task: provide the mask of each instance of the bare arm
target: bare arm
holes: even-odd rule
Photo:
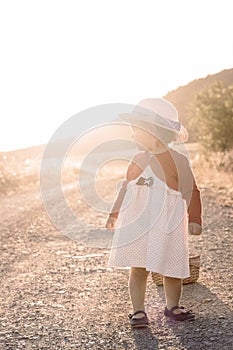
[[[126,193],[127,189],[128,182],[138,177],[142,172],[145,165],[145,153],[143,152],[138,152],[132,159],[129,163],[126,172],[125,180],[122,183],[120,190],[117,195],[117,196],[114,201],[114,203],[108,216],[109,218],[113,218],[117,219],[119,214],[120,209]]]
[[[126,193],[127,189],[128,180],[127,179],[123,181],[120,191],[118,193],[116,199],[115,197],[114,203],[109,214],[109,216],[115,217],[116,218],[118,217],[121,206]]]
[[[182,191],[183,197],[186,201],[188,210],[187,208],[189,219],[189,223],[196,223],[200,225],[202,225],[202,203],[201,198],[200,191],[196,183],[196,181],[194,175],[187,159],[185,158],[184,164],[182,165],[182,169],[180,170],[181,182]]]

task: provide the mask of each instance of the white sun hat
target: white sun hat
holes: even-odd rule
[[[169,130],[175,132],[176,136],[176,141],[181,142],[186,142],[189,136],[188,132],[179,120],[178,113],[175,107],[169,102],[163,98],[147,98],[139,102],[133,109],[132,113],[127,113],[119,114],[119,118],[131,124],[136,126],[138,121],[149,123]]]

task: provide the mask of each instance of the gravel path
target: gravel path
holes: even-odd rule
[[[233,320],[232,283],[233,247],[232,228],[232,207],[225,201],[216,198],[216,189],[212,186],[200,186],[203,198],[204,218],[202,265],[199,283],[184,286],[182,303],[196,312],[198,318],[193,322],[176,323],[168,320],[163,316],[164,300],[163,288],[155,286],[150,275],[147,282],[146,307],[151,323],[148,329],[131,330],[127,314],[132,311],[128,290],[128,269],[113,270],[106,267],[109,252],[107,248],[89,247],[74,241],[59,233],[49,220],[40,200],[40,195],[36,193],[28,193],[1,199],[1,304],[0,349],[112,349],[177,349],[228,349],[232,349]],[[74,206],[78,202],[71,190],[68,194]],[[98,222],[104,223],[106,217],[99,215]]]

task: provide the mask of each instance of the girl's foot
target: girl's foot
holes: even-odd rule
[[[175,306],[169,310],[166,306],[165,308],[164,315],[171,318],[172,319],[177,321],[194,320],[195,316],[195,315],[191,310],[187,310],[187,312],[183,306]],[[174,313],[175,310],[180,310],[180,312],[178,313]]]
[[[135,328],[143,327],[147,327],[149,323],[148,320],[146,312],[143,310],[137,310],[139,311],[135,311],[133,314],[129,314],[128,317],[129,317],[131,326]],[[139,314],[142,314],[140,318],[139,315]],[[138,315],[137,317],[135,316]]]

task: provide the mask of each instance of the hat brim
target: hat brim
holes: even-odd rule
[[[176,135],[176,142],[180,142],[184,143],[188,140],[189,136],[187,129],[184,127],[182,123],[164,118],[161,116],[157,114],[153,115],[147,115],[146,118],[142,115],[140,115],[133,113],[123,113],[118,115],[120,120],[121,120],[125,122],[130,125],[134,125],[137,126],[137,122],[143,122],[152,124],[174,132]]]

